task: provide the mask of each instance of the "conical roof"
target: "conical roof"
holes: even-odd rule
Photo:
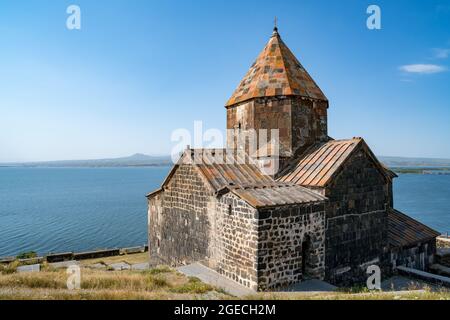
[[[227,103],[226,107],[254,98],[260,97],[283,96],[300,96],[315,100],[328,101],[322,91],[286,45],[282,40],[278,32],[276,27],[269,41],[247,73]]]

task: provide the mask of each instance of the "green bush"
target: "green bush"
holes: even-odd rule
[[[151,269],[147,271],[145,271],[149,274],[154,275],[164,273],[168,273],[173,272],[173,269],[172,269],[167,266],[160,266]]]
[[[199,279],[195,277],[189,277],[189,281],[185,284],[174,288],[170,291],[177,293],[192,293],[201,294],[209,292],[214,290],[214,288],[210,285],[204,283]]]
[[[22,253],[17,256],[16,258],[19,259],[28,259],[35,258],[37,257],[37,253],[33,251],[29,251],[29,252]]]

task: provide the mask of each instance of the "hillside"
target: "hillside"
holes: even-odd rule
[[[450,159],[426,158],[414,158],[402,157],[382,156],[378,156],[379,160],[389,167],[450,167]]]
[[[151,156],[139,153],[127,157],[103,159],[77,160],[67,160],[55,161],[37,162],[15,163],[6,163],[0,164],[0,166],[29,167],[128,167],[151,166],[165,166],[173,164],[169,156]]]

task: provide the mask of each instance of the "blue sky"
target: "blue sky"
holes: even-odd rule
[[[97,158],[123,156],[139,152],[149,154],[169,154],[174,143],[170,141],[171,132],[179,127],[193,130],[194,120],[202,120],[204,128],[225,128],[225,103],[271,35],[274,16],[278,16],[280,35],[313,77],[330,100],[329,119],[329,134],[336,139],[363,136],[377,155],[440,157],[450,158],[450,1],[375,1],[352,0],[332,1],[176,1],[148,0],[114,1],[56,0],[23,1],[1,0],[0,8],[0,162]],[[371,4],[379,5],[382,13],[382,30],[370,30],[366,27],[367,7]],[[67,8],[71,3],[81,7],[81,30],[66,29]]]

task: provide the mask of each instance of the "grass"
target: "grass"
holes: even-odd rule
[[[28,259],[35,258],[37,257],[37,253],[33,251],[28,251],[30,252],[25,252],[20,254],[15,258],[19,259]]]
[[[204,283],[199,279],[195,277],[188,277],[188,282],[180,286],[174,288],[170,291],[177,293],[190,293],[203,294],[213,290],[213,287],[209,285]]]
[[[81,268],[81,290],[67,290],[67,275],[65,270],[46,270],[36,273],[21,273],[3,272],[0,276],[0,299],[12,299],[16,300],[25,299],[76,299],[102,300],[141,299],[205,299],[204,295],[213,296],[222,299],[227,297],[223,292],[203,283],[199,279],[188,278],[167,267],[159,267],[152,270],[142,272],[136,271],[116,271],[96,270]]]
[[[81,272],[81,290],[67,290],[67,275],[64,269],[53,269],[43,265],[39,273],[15,273],[18,264],[16,262],[1,267],[0,284],[0,300],[4,299],[63,300],[100,300],[173,299],[210,299],[223,300],[236,299],[222,290],[204,283],[200,279],[193,277],[187,277],[166,266],[161,266],[145,271],[116,271],[98,270],[82,267]],[[333,292],[311,293],[304,292],[292,293],[285,292],[269,293],[256,293],[242,298],[244,299],[259,300],[450,300],[450,290],[433,291],[429,288],[425,287],[418,291],[416,287],[410,287],[410,291],[390,292],[369,291],[361,287],[354,287]]]
[[[173,272],[173,269],[172,269],[167,266],[159,266],[154,268],[153,268],[147,271],[146,272],[153,275],[158,274],[164,273]]]
[[[11,274],[15,272],[16,272],[17,267],[20,265],[18,261],[17,260],[5,265],[1,265],[0,263],[0,274]]]
[[[145,253],[140,253],[134,254],[114,256],[110,257],[98,258],[94,259],[82,260],[80,261],[82,266],[92,265],[97,263],[104,264],[108,264],[124,262],[130,264],[134,264],[148,262],[149,258],[149,256],[148,252],[143,252]]]

